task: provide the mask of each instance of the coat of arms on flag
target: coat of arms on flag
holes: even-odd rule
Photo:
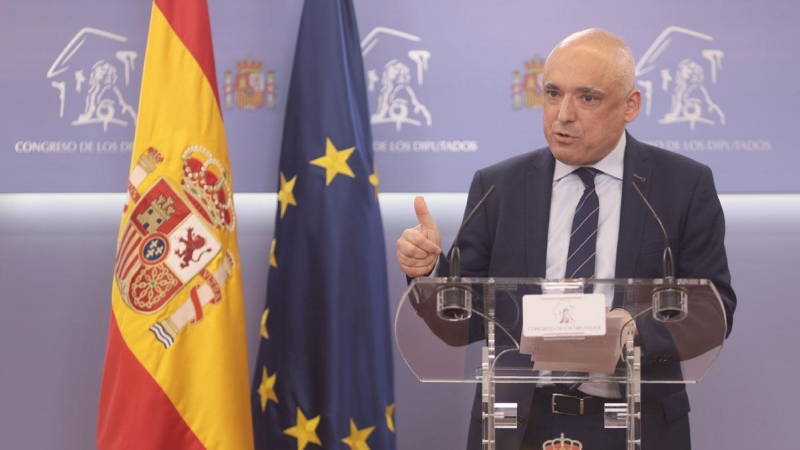
[[[230,253],[226,254],[220,267],[213,273],[208,270],[208,266],[222,248],[213,229],[232,229],[235,221],[228,183],[223,168],[206,149],[199,146],[191,146],[183,152],[183,167],[181,187],[174,187],[164,178],[158,179],[148,191],[134,199],[133,209],[119,241],[115,270],[115,279],[124,303],[139,314],[151,314],[160,310],[187,284],[199,282],[189,290],[189,296],[174,314],[150,327],[156,338],[168,349],[178,334],[187,324],[199,322],[203,316],[203,305],[220,301],[220,289],[235,261]]]

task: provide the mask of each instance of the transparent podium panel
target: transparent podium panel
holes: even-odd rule
[[[401,299],[395,318],[396,343],[406,363],[419,380],[426,382],[485,383],[485,370],[491,371],[493,383],[537,383],[630,382],[631,368],[625,357],[625,344],[629,336],[640,353],[641,370],[637,372],[641,383],[696,383],[707,373],[721,350],[726,332],[725,311],[716,289],[710,281],[693,279],[661,280],[624,279],[620,280],[561,280],[494,278],[418,278],[411,283]],[[575,333],[569,332],[570,314],[584,314],[590,301],[605,308],[599,313],[606,316],[605,331],[598,335],[596,321]],[[537,328],[528,322],[545,323]],[[546,327],[548,320],[559,326]]]
[[[726,332],[725,310],[715,287],[707,280],[672,279],[562,280],[454,277],[450,278],[418,278],[410,284],[399,304],[395,320],[395,336],[399,350],[408,366],[420,381],[429,382],[480,383],[483,450],[505,449],[501,428],[515,428],[519,410],[515,399],[502,399],[495,387],[503,383],[557,384],[609,392],[619,384],[621,399],[604,402],[602,420],[605,428],[626,428],[626,450],[641,450],[641,422],[648,420],[641,414],[642,384],[695,383],[707,373],[721,350]],[[553,394],[551,406],[554,414],[576,414],[575,408],[561,408],[561,402],[579,402],[579,414],[583,414],[584,400],[569,395]]]

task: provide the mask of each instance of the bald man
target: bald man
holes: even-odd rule
[[[476,172],[470,188],[466,209],[469,213],[492,184],[497,189],[461,236],[462,277],[535,277],[551,279],[573,278],[567,272],[573,221],[586,184],[575,170],[591,167],[598,201],[596,251],[586,261],[597,279],[663,277],[663,238],[630,184],[635,181],[664,223],[674,252],[677,278],[706,278],[713,281],[723,299],[729,334],[737,298],[732,290],[724,243],[724,218],[710,169],[690,159],[638,142],[625,129],[638,115],[642,96],[635,86],[634,58],[627,44],[606,30],[590,29],[574,33],[558,44],[546,59],[543,75],[543,128],[548,147],[514,157]],[[620,401],[620,388],[615,384],[586,383],[574,391],[561,386],[498,385],[497,401],[517,401],[522,425],[515,430],[501,430],[498,434],[498,449],[541,449],[543,442],[564,436],[582,442],[584,450],[625,449],[625,430],[603,428],[602,404]],[[689,401],[683,385],[647,385],[643,387],[642,449],[647,450],[690,450]],[[442,256],[440,232],[422,197],[416,197],[414,205],[419,224],[403,232],[397,243],[397,260],[408,277],[448,274],[448,261]],[[594,406],[583,415],[552,413],[552,399],[563,395]],[[481,397],[477,389],[467,449],[481,449]],[[679,361],[644,355],[643,371],[680,371]]]

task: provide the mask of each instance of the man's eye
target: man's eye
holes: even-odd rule
[[[591,95],[583,95],[582,98],[584,102],[591,103],[595,101],[596,101],[596,97],[595,97]]]
[[[558,96],[558,92],[553,90],[547,90],[545,93],[545,95],[549,97],[554,98]]]

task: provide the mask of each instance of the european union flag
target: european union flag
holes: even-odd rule
[[[389,320],[387,275],[383,231],[378,201],[378,182],[373,153],[362,57],[352,0],[305,0],[288,96],[281,155],[275,234],[271,249],[266,307],[262,317],[261,340],[253,384],[253,413],[256,448],[280,450],[314,448],[395,449],[392,352]]]

